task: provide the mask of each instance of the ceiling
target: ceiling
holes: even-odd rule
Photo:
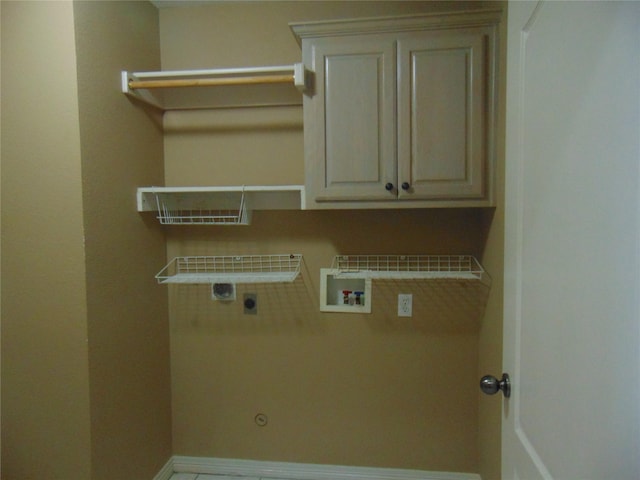
[[[180,7],[187,6],[194,6],[206,4],[211,3],[218,3],[221,1],[249,1],[247,0],[148,0],[158,8]]]

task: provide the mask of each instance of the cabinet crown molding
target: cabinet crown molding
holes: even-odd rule
[[[432,30],[452,28],[491,26],[499,23],[503,12],[501,8],[493,8],[450,12],[439,12],[398,16],[368,17],[349,19],[326,20],[306,22],[291,22],[289,26],[300,45],[305,38],[314,38],[326,36],[353,35],[359,35],[369,33],[387,33]]]

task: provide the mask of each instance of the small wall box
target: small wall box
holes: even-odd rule
[[[352,274],[346,275],[341,269],[326,268],[322,268],[320,276],[320,311],[327,312],[364,313],[371,313],[371,303],[372,298],[371,293],[371,278],[366,278],[366,273],[361,276]]]

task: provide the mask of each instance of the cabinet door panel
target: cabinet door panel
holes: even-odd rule
[[[486,113],[485,98],[487,67],[487,52],[485,36],[482,31],[466,31],[444,34],[413,35],[401,39],[398,44],[400,81],[399,110],[399,182],[407,182],[412,186],[408,191],[400,190],[400,196],[404,199],[429,198],[483,198],[486,193],[485,166],[486,159],[485,124]]]
[[[395,119],[395,50],[393,40],[382,37],[326,39],[318,41],[314,46],[315,94],[312,101],[320,104],[313,109],[315,131],[312,138],[308,137],[304,141],[314,142],[316,165],[307,165],[307,171],[315,172],[312,177],[307,176],[307,186],[312,202],[351,200],[387,200],[396,196],[395,190],[390,192],[385,189],[385,183],[396,184]]]
[[[381,116],[378,109],[379,97],[379,66],[382,60],[379,54],[370,55],[334,55],[325,57],[325,110],[327,187],[338,186],[344,183],[348,185],[361,182],[368,183],[378,183],[381,178],[383,156],[380,151],[380,142],[376,141],[382,131]]]

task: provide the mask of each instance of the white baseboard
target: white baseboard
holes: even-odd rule
[[[464,473],[399,469],[309,464],[217,458],[173,456],[153,480],[170,480],[172,473],[183,473],[221,475],[251,479],[288,480],[481,480],[480,475],[472,473]]]
[[[153,479],[154,480],[170,480],[174,472],[174,467],[173,458],[172,456]]]

